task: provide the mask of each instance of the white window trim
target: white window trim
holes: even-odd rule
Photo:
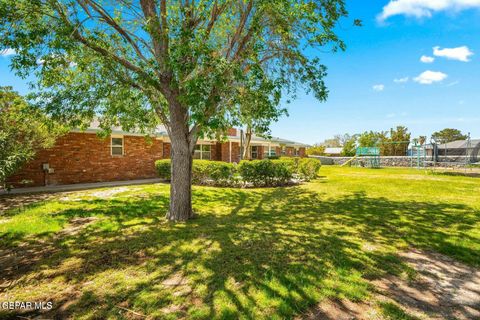
[[[208,160],[212,160],[211,158],[212,154],[211,149],[212,151],[212,145],[210,144],[204,144],[200,143],[202,144],[198,144],[195,146],[200,146],[200,150],[194,150],[194,154],[197,151],[201,152],[200,153],[200,158],[197,160],[203,160],[203,155],[204,151],[206,154],[208,152],[206,151],[203,150],[203,146],[210,146],[210,151],[209,149],[208,153],[210,153],[210,155],[209,159],[205,159]]]
[[[123,135],[111,135],[110,140],[110,146],[111,156],[117,157],[124,156],[125,154],[125,148],[124,146],[125,140]],[[122,140],[122,153],[121,155],[113,154],[113,147],[119,147],[119,145],[113,145],[113,139],[116,138],[121,138]]]
[[[266,157],[277,156],[276,151],[276,147],[274,146],[269,145],[268,147],[264,147],[263,150],[263,156]]]

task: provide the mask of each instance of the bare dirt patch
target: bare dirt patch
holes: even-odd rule
[[[417,250],[411,250],[400,254],[403,259],[419,273],[414,281],[406,281],[394,276],[375,281],[374,283],[384,296],[390,298],[414,314],[426,313],[429,319],[480,319],[480,271],[467,266],[441,254]]]
[[[61,198],[60,199],[60,200],[67,201],[78,200],[79,197],[86,196],[100,198],[104,199],[113,197],[118,194],[121,193],[132,190],[132,188],[128,186],[123,186],[125,187],[117,187],[92,191],[78,192],[74,193],[75,197],[75,198],[68,196]]]
[[[8,210],[15,208],[20,208],[34,203],[51,199],[57,195],[50,193],[43,193],[39,194],[35,194],[15,195],[0,195],[0,214]]]
[[[417,271],[417,275],[414,280],[406,280],[394,275],[371,281],[378,292],[370,302],[357,303],[346,300],[325,300],[318,306],[302,316],[302,319],[362,320],[389,319],[388,312],[394,311],[402,315],[402,319],[452,319],[467,320],[480,319],[480,270],[470,267],[438,253],[413,249],[399,254],[404,261]]]

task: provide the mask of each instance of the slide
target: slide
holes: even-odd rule
[[[348,165],[354,160],[357,158],[357,155],[356,155],[341,165],[341,167]]]

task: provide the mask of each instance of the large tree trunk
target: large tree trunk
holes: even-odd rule
[[[179,138],[172,135],[171,138],[171,144],[172,150],[171,159],[172,173],[170,191],[170,206],[169,211],[167,214],[167,219],[173,221],[185,221],[193,217],[192,205],[191,198],[192,194],[191,181],[193,158],[189,143],[184,137]]]
[[[196,138],[190,133],[190,129],[186,120],[188,117],[187,109],[176,101],[175,99],[170,100],[170,130],[169,134],[171,142],[171,171],[172,169],[170,192],[170,206],[169,211],[166,216],[167,219],[173,221],[186,221],[194,216],[192,209],[192,170],[194,146],[196,142]]]

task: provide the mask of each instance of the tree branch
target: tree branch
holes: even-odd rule
[[[98,45],[84,37],[80,32],[77,26],[74,25],[65,12],[60,3],[56,0],[56,10],[60,17],[65,23],[67,25],[73,29],[72,33],[72,37],[87,47],[105,57],[110,58],[124,67],[149,80],[155,85],[156,89],[162,92],[162,88],[155,79],[151,78],[150,75],[141,68],[124,58],[119,56],[112,52]]]
[[[103,7],[93,0],[77,0],[82,6],[85,11],[86,6],[83,6],[82,3],[83,2],[90,5],[104,20],[104,21],[118,32],[133,48],[139,57],[143,60],[148,63],[148,61],[138,46],[128,33],[129,32],[118,25],[118,24]]]

